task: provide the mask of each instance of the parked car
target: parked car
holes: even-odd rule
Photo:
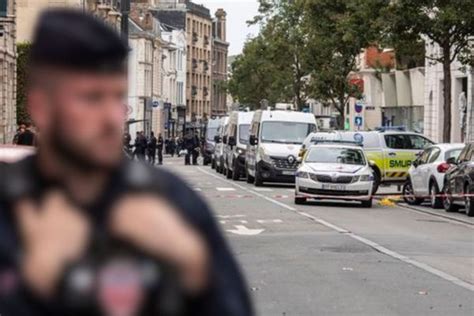
[[[223,140],[226,138],[227,126],[229,118],[228,116],[220,118],[220,121],[218,129],[217,134],[215,137],[215,144],[216,142],[214,153],[215,169],[217,173],[222,173],[225,171],[224,162],[224,147]]]
[[[246,151],[249,140],[249,136],[250,124],[253,118],[254,112],[233,111],[230,116],[228,126],[228,137],[227,142],[224,146],[224,152],[226,172],[226,177],[229,179],[237,180],[245,176],[245,159]]]
[[[446,173],[451,166],[446,162],[451,159],[457,159],[457,158],[466,144],[438,144],[426,148],[413,163],[408,172],[409,176],[403,187],[403,195],[405,202],[411,205],[416,205],[420,204],[429,198],[432,208],[443,208],[443,203],[442,192]]]
[[[408,174],[408,169],[421,151],[435,143],[422,135],[412,132],[407,132],[402,130],[384,129],[378,129],[380,130],[364,132],[338,131],[322,133],[314,133],[308,136],[303,144],[303,148],[308,148],[311,144],[320,140],[339,140],[357,142],[362,144],[365,153],[369,160],[373,162],[374,174],[374,193],[376,192],[380,184],[402,184],[406,181]]]
[[[10,145],[0,145],[0,163],[9,163],[17,161],[30,155],[34,154],[35,150],[35,148],[30,146]]]
[[[295,179],[295,174],[298,164],[297,157],[304,140],[308,135],[316,130],[316,122],[314,114],[293,111],[271,110],[257,110],[253,117],[250,129],[249,143],[247,149],[245,165],[247,180],[248,183],[253,183],[257,186],[261,186],[265,182],[282,182],[293,183]]]
[[[471,217],[474,216],[474,143],[467,143],[466,145],[459,155],[457,159],[453,157],[449,158],[448,161],[452,166],[446,173],[444,184],[444,207],[447,212],[453,212],[458,210],[463,204],[467,215]]]
[[[214,152],[216,143],[215,142],[216,137],[220,123],[220,118],[210,119],[207,124],[206,128],[206,132],[203,151],[203,164],[206,165],[211,164],[212,168],[215,168]]]
[[[325,142],[310,146],[303,158],[301,158],[301,164],[296,173],[295,190],[295,204],[304,204],[308,198],[313,199],[330,199],[360,201],[364,207],[371,207],[372,203],[373,171],[365,154],[360,145],[345,143],[336,143]]]

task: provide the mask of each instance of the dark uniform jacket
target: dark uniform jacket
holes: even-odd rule
[[[246,285],[235,261],[213,217],[209,208],[201,198],[179,178],[161,169],[126,160],[110,179],[110,184],[100,198],[93,204],[82,208],[96,226],[95,232],[107,236],[106,223],[112,205],[121,195],[132,192],[145,192],[159,195],[168,200],[180,213],[184,219],[194,227],[204,238],[210,250],[212,267],[210,279],[210,288],[198,297],[187,297],[182,300],[185,312],[179,315],[238,316],[253,315]],[[0,316],[35,316],[102,315],[89,312],[81,313],[70,310],[59,297],[68,297],[68,286],[64,287],[57,299],[50,302],[39,301],[21,280],[19,272],[19,260],[22,249],[12,212],[12,206],[19,198],[27,196],[40,199],[45,191],[57,185],[49,182],[42,177],[36,167],[36,160],[34,156],[13,164],[0,164],[0,310]],[[161,315],[154,312],[147,312],[139,315]],[[90,249],[101,249],[94,244]],[[90,250],[86,256],[93,254],[95,250]],[[63,276],[62,285],[67,276]],[[76,298],[74,293],[69,297]],[[105,242],[101,247],[107,247]],[[155,259],[145,258],[149,261]]]

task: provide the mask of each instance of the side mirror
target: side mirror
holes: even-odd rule
[[[214,139],[215,143],[220,143],[220,141],[221,141],[219,136],[217,135],[213,137],[215,138]]]
[[[256,137],[254,136],[256,135],[250,135],[249,140],[250,145],[254,146],[258,144],[258,141]]]
[[[236,145],[236,141],[235,137],[231,136],[228,138],[228,145],[233,146],[235,146]]]
[[[412,166],[416,167],[415,168],[419,166],[419,164],[420,164],[418,159],[417,159],[412,162]]]
[[[224,144],[227,144],[227,136],[225,136],[227,135],[223,136],[222,141]]]
[[[457,163],[456,158],[454,157],[450,157],[446,162],[451,165],[456,165]]]

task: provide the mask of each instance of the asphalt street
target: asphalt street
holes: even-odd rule
[[[234,182],[217,173],[209,167],[197,166],[184,166],[183,159],[167,158],[164,167],[182,176],[212,207],[246,276],[258,315],[270,316],[283,315],[474,315],[474,222],[464,214],[452,214],[448,216],[442,211],[435,211],[425,207],[409,208],[403,205],[382,206],[375,201],[373,209],[365,209],[354,203],[338,203],[316,202],[301,206],[293,204],[294,190],[292,186],[274,185],[258,188],[243,181]]]

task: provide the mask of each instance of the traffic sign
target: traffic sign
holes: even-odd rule
[[[356,116],[358,117],[355,117],[354,121],[355,125],[359,127],[363,125],[363,118],[360,116]]]
[[[357,101],[355,104],[355,112],[358,113],[362,113],[363,109],[364,109],[364,105],[361,101]]]

